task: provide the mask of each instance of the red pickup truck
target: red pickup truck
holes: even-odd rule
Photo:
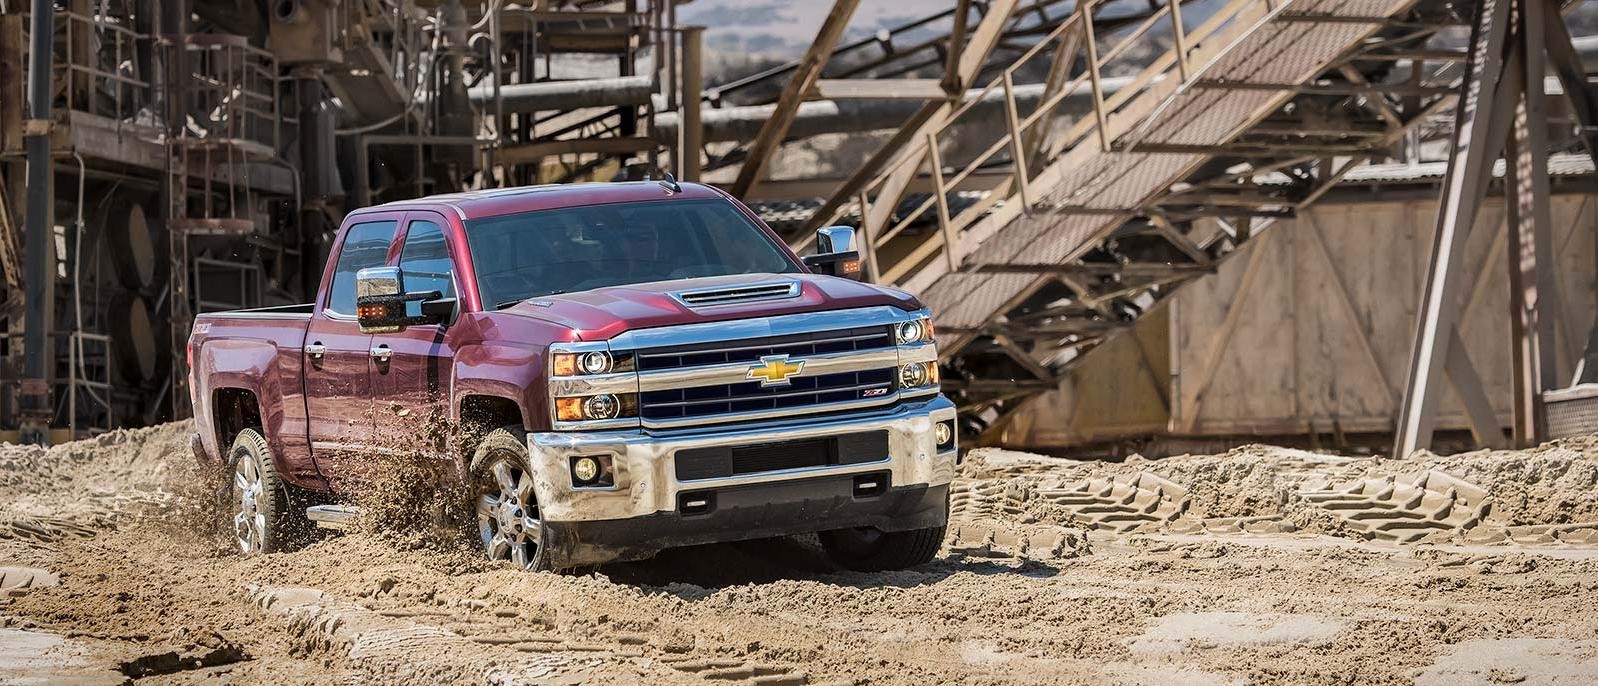
[[[801,260],[745,206],[716,188],[668,181],[513,188],[443,195],[361,209],[348,215],[335,240],[317,300],[312,304],[204,314],[197,318],[189,343],[190,386],[197,430],[192,443],[197,456],[231,466],[238,545],[246,554],[284,549],[295,527],[313,522],[336,529],[355,513],[344,501],[363,481],[350,475],[361,457],[392,446],[390,431],[372,418],[382,408],[421,418],[439,410],[455,421],[497,427],[454,455],[475,496],[477,528],[485,554],[533,569],[561,569],[650,556],[667,547],[815,532],[837,565],[862,570],[901,568],[931,560],[941,544],[948,514],[948,487],[957,466],[955,407],[939,392],[933,330],[928,311],[907,293],[858,282],[859,258],[847,226],[820,230],[817,253]]]

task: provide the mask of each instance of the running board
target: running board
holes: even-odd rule
[[[344,505],[317,505],[306,509],[306,517],[320,528],[344,531],[349,529],[360,512],[359,507]]]

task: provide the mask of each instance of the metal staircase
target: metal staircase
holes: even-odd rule
[[[1443,4],[1408,0],[1233,0],[1195,27],[1182,21],[1180,5],[1170,1],[1129,30],[1095,36],[1095,6],[1088,2],[985,86],[1006,102],[1007,126],[961,168],[946,168],[941,158],[956,143],[971,151],[971,126],[951,135],[972,102],[913,142],[855,197],[833,198],[828,207],[855,205],[869,219],[873,202],[900,202],[891,180],[927,166],[935,185],[927,200],[883,223],[862,225],[869,269],[882,281],[915,292],[936,312],[945,388],[961,404],[968,431],[993,432],[1032,398],[1057,386],[1059,375],[1105,339],[1126,328],[1185,283],[1208,273],[1277,218],[1291,217],[1368,159],[1393,156],[1409,130],[1453,102],[1463,51],[1433,49],[1428,41],[1437,31],[1467,24]],[[1046,98],[1029,113],[1016,108],[1015,80],[1047,60]],[[981,171],[993,180],[983,201],[952,215],[946,198]],[[1090,90],[1094,112],[1062,126],[1056,110],[1067,98]],[[1127,73],[1132,67],[1137,75],[1107,96],[1102,86],[1106,73]],[[937,230],[915,233],[913,225],[934,214]],[[1397,67],[1408,63],[1408,77],[1396,78]]]
[[[260,195],[251,178],[262,166],[276,164],[281,118],[278,102],[280,80],[272,53],[251,46],[243,37],[224,34],[189,34],[169,51],[186,51],[185,59],[171,61],[187,66],[183,78],[181,111],[185,121],[166,136],[167,170],[164,181],[169,233],[168,256],[172,277],[163,307],[169,334],[170,360],[182,360],[194,316],[206,308],[198,298],[203,244],[207,238],[245,238],[264,226],[269,219],[260,210]],[[190,400],[186,374],[175,364],[167,376],[171,416],[186,416]],[[256,306],[259,302],[238,303],[239,306]]]

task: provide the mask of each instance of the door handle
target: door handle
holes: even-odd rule
[[[390,347],[385,344],[370,349],[370,353],[373,359],[379,363],[386,363],[390,361],[393,352]]]
[[[314,362],[320,362],[326,353],[326,346],[320,342],[316,342],[305,345],[304,350],[305,354]]]

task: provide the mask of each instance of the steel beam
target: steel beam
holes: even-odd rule
[[[1542,392],[1558,388],[1555,322],[1560,311],[1555,282],[1557,272],[1552,253],[1551,212],[1547,171],[1547,117],[1544,91],[1545,56],[1543,12],[1548,8],[1541,0],[1521,0],[1518,6],[1521,13],[1515,49],[1523,70],[1523,93],[1519,100],[1513,122],[1512,155],[1506,155],[1506,165],[1515,165],[1517,186],[1507,190],[1515,195],[1505,201],[1516,203],[1521,243],[1520,264],[1526,321],[1525,335],[1529,336],[1530,368],[1534,373],[1528,380],[1535,380],[1533,407],[1533,441],[1546,440],[1546,419],[1541,400]]]
[[[784,139],[793,121],[796,109],[813,88],[860,0],[835,0],[816,37],[797,67],[778,100],[776,110],[763,126],[759,134],[751,146],[730,192],[740,198],[747,197],[764,174],[771,157]]]
[[[1504,140],[1500,133],[1495,140],[1493,119],[1511,114],[1519,84],[1502,84],[1506,77],[1519,76],[1515,70],[1505,70],[1505,47],[1509,39],[1511,0],[1482,0],[1472,35],[1471,54],[1456,115],[1456,126],[1434,234],[1431,256],[1399,419],[1393,456],[1402,457],[1431,444],[1442,377],[1460,311],[1456,295],[1466,241],[1475,220],[1482,193]]]
[[[1473,436],[1480,445],[1490,448],[1501,448],[1505,444],[1503,432],[1480,377],[1469,359],[1467,349],[1457,329],[1450,331],[1450,339],[1444,365],[1450,384],[1465,410]]]

